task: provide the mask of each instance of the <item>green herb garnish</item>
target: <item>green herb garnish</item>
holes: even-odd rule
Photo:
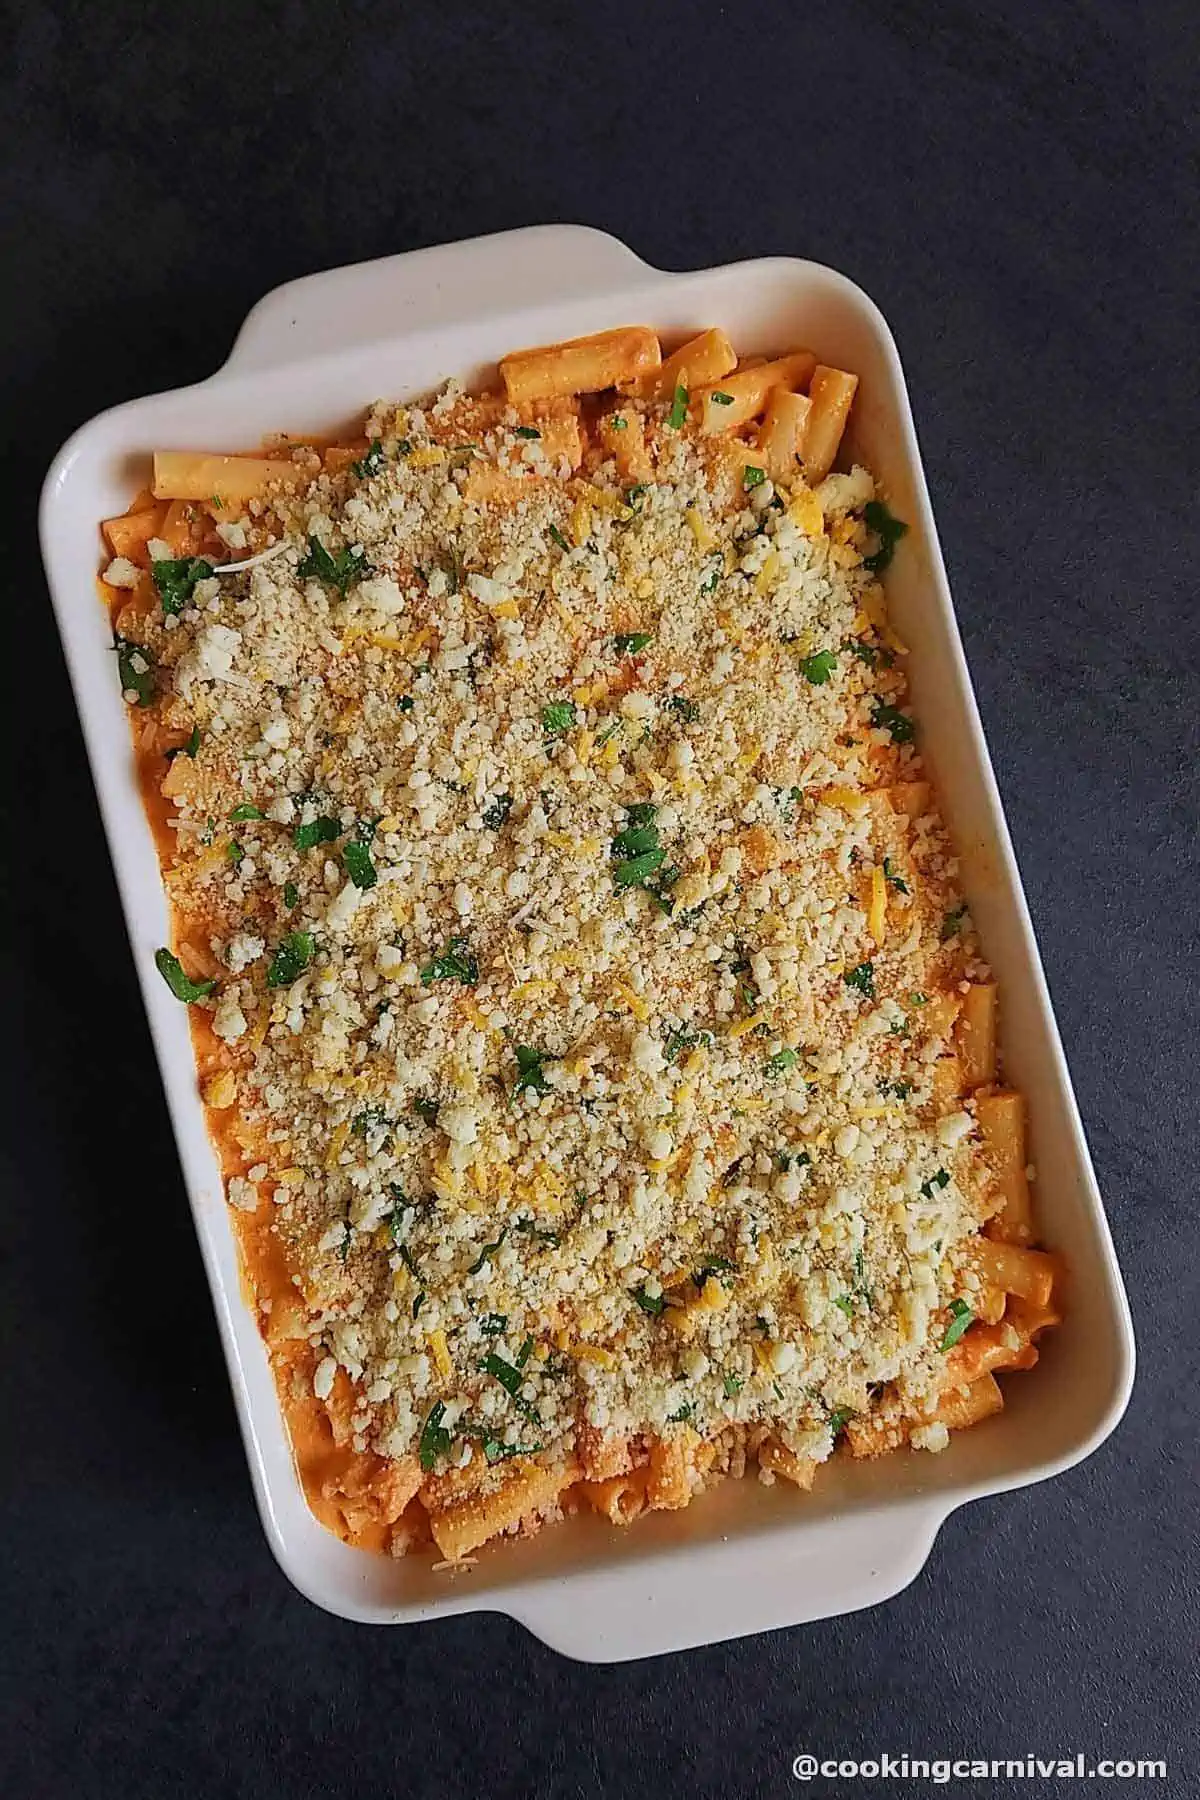
[[[826,685],[837,664],[836,653],[826,649],[803,658],[800,665],[801,671],[811,685]]]
[[[843,975],[844,984],[859,991],[865,998],[875,999],[873,962],[865,961]]]
[[[344,867],[354,886],[363,891],[369,890],[377,884],[378,875],[367,844],[356,840],[350,840],[343,846],[342,856]]]
[[[949,1309],[952,1316],[940,1344],[940,1351],[945,1352],[952,1348],[963,1336],[973,1320],[974,1314],[967,1302],[959,1297],[951,1302]]]
[[[539,1443],[528,1445],[508,1445],[495,1438],[485,1438],[482,1446],[486,1460],[490,1464],[520,1456],[529,1456],[539,1453],[543,1446]]]
[[[540,439],[541,435],[540,430],[534,427],[522,425],[519,425],[514,428],[514,435],[523,439],[532,440]]]
[[[387,1122],[386,1110],[382,1104],[374,1104],[364,1109],[353,1117],[351,1127],[352,1135],[364,1139]]]
[[[507,1327],[507,1315],[496,1313],[489,1313],[480,1322],[480,1330],[485,1336],[494,1337],[503,1335]]]
[[[494,831],[499,831],[508,819],[513,803],[513,794],[506,792],[495,797],[484,811],[482,817],[484,827]]]
[[[752,465],[745,465],[743,473],[743,488],[748,491],[760,486],[766,481],[765,471],[760,467]]]
[[[908,532],[908,524],[894,516],[884,502],[872,499],[864,508],[864,521],[870,530],[874,531],[880,538],[879,548],[873,553],[863,558],[863,565],[873,573],[878,574],[891,564],[897,542]]]
[[[786,1048],[770,1056],[766,1061],[765,1068],[768,1075],[773,1077],[783,1073],[795,1067],[800,1059],[797,1050]]]
[[[284,885],[283,892],[284,903],[287,908],[292,909],[299,903],[299,889],[295,883],[289,881]]]
[[[940,941],[945,942],[957,935],[968,909],[965,902],[955,909],[946,912],[943,917],[939,932]]]
[[[242,803],[236,807],[229,813],[228,817],[231,822],[245,822],[265,819],[266,814],[260,809],[251,803]]]
[[[571,547],[566,537],[556,524],[550,523],[549,528],[549,534],[556,545],[565,552],[569,552]]]
[[[870,718],[870,724],[873,729],[887,729],[894,742],[911,742],[915,736],[915,725],[910,717],[894,706],[877,700],[873,706]]]
[[[185,755],[194,760],[198,754],[201,743],[201,732],[197,723],[184,744],[170,748],[165,753],[168,763],[173,761],[179,755]]]
[[[640,854],[618,863],[613,872],[614,885],[619,889],[643,885],[665,861],[666,851],[660,847],[649,849]]]
[[[936,1190],[944,1189],[950,1181],[950,1176],[944,1168],[939,1167],[932,1177],[920,1185],[920,1194],[927,1199],[932,1199]]]
[[[159,594],[164,614],[179,614],[191,599],[197,583],[214,575],[213,565],[203,558],[196,557],[173,560],[165,559],[152,562],[151,568],[155,586]]]
[[[422,1469],[428,1472],[434,1468],[438,1456],[447,1452],[452,1441],[452,1433],[443,1427],[442,1423],[446,1410],[446,1404],[438,1400],[431,1409],[423,1426],[419,1442],[419,1457]]]
[[[667,702],[668,710],[686,724],[694,723],[699,719],[701,710],[698,704],[684,696],[679,694],[673,694]]]
[[[610,416],[609,423],[610,428],[615,431],[622,431],[627,429],[627,421],[622,415],[617,414]]]
[[[155,966],[177,1000],[190,1004],[203,999],[213,991],[217,985],[215,977],[195,983],[187,975],[177,957],[168,949],[164,947],[155,952]]]
[[[910,888],[906,881],[896,874],[889,858],[885,857],[882,867],[885,878],[888,884],[898,891],[906,894],[910,894]]]
[[[708,595],[715,592],[724,569],[724,562],[722,557],[718,555],[711,560],[709,569],[700,585],[699,592],[703,595]]]
[[[135,704],[144,708],[152,703],[155,693],[154,661],[150,653],[144,646],[114,635],[114,647],[117,654],[119,679],[123,696],[132,693],[135,697]]]
[[[685,1030],[678,1030],[671,1033],[666,1040],[663,1054],[668,1063],[674,1064],[681,1054],[701,1044],[712,1044],[712,1033],[705,1031],[692,1032]]]
[[[524,1045],[516,1045],[515,1050],[517,1075],[511,1091],[513,1098],[524,1092],[532,1092],[542,1096],[552,1091],[546,1078],[543,1065],[547,1054]]]
[[[236,840],[231,839],[226,846],[226,856],[229,862],[235,867],[239,866],[245,857],[245,851],[242,845]]]
[[[851,1296],[847,1294],[843,1294],[835,1297],[834,1303],[843,1313],[847,1318],[852,1317],[854,1308]]]
[[[647,1293],[644,1287],[638,1286],[630,1290],[631,1296],[641,1310],[651,1316],[658,1316],[665,1310],[666,1302],[662,1296],[653,1296]]]
[[[570,729],[576,723],[577,711],[575,703],[570,701],[548,703],[541,710],[541,723],[543,731],[550,737],[560,735]]]
[[[742,1378],[732,1373],[725,1373],[723,1377],[723,1388],[725,1397],[732,1399],[738,1395],[742,1389],[744,1383]]]
[[[711,396],[712,401],[717,404],[724,406],[733,404],[734,397],[726,392],[720,391],[714,391]]]
[[[633,655],[638,653],[651,643],[654,634],[648,632],[638,632],[625,634],[617,634],[614,639],[615,652],[618,656]]]
[[[447,980],[457,981],[472,987],[478,982],[478,959],[466,948],[466,940],[460,937],[452,937],[442,952],[430,960],[420,971],[421,985],[428,986],[436,981]]]
[[[414,708],[415,703],[412,695],[403,695],[397,701],[398,709],[404,714],[410,713]]]
[[[476,1260],[467,1271],[470,1276],[479,1273],[502,1246],[507,1236],[507,1227],[501,1229],[499,1237],[495,1240],[484,1244]]]
[[[675,1411],[667,1415],[668,1422],[677,1423],[685,1423],[693,1421],[695,1417],[695,1405],[691,1402],[685,1402]]]
[[[678,430],[682,428],[686,419],[688,403],[688,389],[681,383],[676,385],[674,389],[672,403],[668,418],[668,425],[673,429]]]
[[[286,936],[277,948],[267,971],[267,987],[272,988],[287,986],[294,982],[309,964],[315,951],[315,941],[312,934],[304,931],[294,931]]]
[[[357,478],[362,479],[374,476],[383,468],[385,460],[381,441],[374,439],[362,459],[351,462],[351,471]]]
[[[852,1409],[842,1407],[834,1410],[829,1414],[827,1422],[829,1427],[835,1438],[843,1431],[850,1420],[854,1415]]]
[[[436,1125],[439,1113],[439,1103],[436,1099],[425,1097],[417,1097],[412,1104],[412,1111],[425,1123],[429,1125]]]
[[[297,826],[293,833],[293,840],[297,849],[306,850],[322,843],[335,841],[341,834],[341,826],[339,820],[328,816],[319,816],[309,822]]]
[[[371,569],[362,550],[344,549],[332,555],[316,536],[310,535],[308,539],[309,553],[297,567],[297,574],[300,579],[316,578],[326,585],[337,589],[344,597],[349,586],[354,582],[362,579],[371,573]]]

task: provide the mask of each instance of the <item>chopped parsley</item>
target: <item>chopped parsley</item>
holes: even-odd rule
[[[910,888],[906,881],[896,873],[890,859],[885,857],[882,865],[883,873],[888,884],[896,890],[905,894],[910,894]]]
[[[876,998],[874,983],[874,970],[872,961],[864,961],[843,975],[845,985],[858,991],[865,997],[871,999]]]
[[[483,825],[490,830],[499,831],[507,820],[513,805],[513,795],[509,792],[505,792],[493,798],[482,814]]]
[[[948,1351],[961,1339],[973,1321],[974,1315],[972,1309],[964,1299],[957,1298],[950,1303],[951,1320],[947,1327],[939,1347],[942,1352]]]
[[[524,1380],[523,1368],[509,1362],[494,1352],[490,1352],[480,1366],[482,1370],[495,1378],[513,1399],[520,1398],[520,1390]]]
[[[635,655],[644,649],[652,642],[653,634],[649,632],[635,632],[637,633],[617,634],[614,639],[615,652],[618,656]]]
[[[287,908],[292,909],[299,903],[299,889],[295,883],[289,881],[284,885],[283,892],[284,903]]]
[[[711,396],[712,401],[716,404],[727,406],[733,404],[733,396],[723,391],[714,391]]]
[[[256,806],[250,803],[242,803],[236,807],[229,813],[228,817],[231,822],[245,822],[265,819],[266,814]]]
[[[528,440],[535,440],[540,439],[541,434],[540,430],[534,427],[522,425],[519,425],[514,428],[514,435],[520,438]]]
[[[415,703],[412,695],[403,695],[397,701],[398,709],[404,714],[410,713],[414,708]]]
[[[670,711],[684,723],[694,723],[700,718],[700,708],[698,704],[680,694],[675,694],[670,697],[667,704]]]
[[[827,684],[837,664],[837,658],[834,652],[826,649],[805,657],[801,661],[801,671],[810,684],[819,686]]]
[[[144,647],[118,636],[114,636],[114,646],[117,656],[119,678],[123,695],[134,694],[136,706],[145,707],[152,703],[155,693],[154,663],[150,652]]]
[[[768,1076],[775,1077],[795,1067],[800,1059],[797,1051],[790,1048],[784,1048],[767,1059],[765,1066]]]
[[[674,389],[672,403],[668,417],[668,425],[673,429],[678,430],[682,428],[686,419],[688,403],[688,389],[680,382]]]
[[[452,936],[444,950],[422,967],[419,974],[423,986],[430,986],[434,981],[451,980],[473,987],[478,981],[479,975],[477,958],[466,948],[466,939]]]
[[[436,1125],[439,1113],[439,1102],[435,1099],[427,1097],[417,1097],[412,1104],[412,1112],[424,1122],[429,1125]]]
[[[556,524],[551,523],[549,527],[549,534],[556,545],[565,552],[569,552],[571,547],[566,537]]]
[[[744,1384],[743,1379],[738,1375],[726,1372],[723,1376],[723,1390],[726,1398],[735,1398],[740,1392]]]
[[[315,949],[315,941],[312,934],[304,931],[294,931],[286,936],[277,948],[267,971],[267,987],[273,988],[291,985],[311,962]]]
[[[385,459],[381,441],[374,439],[363,457],[351,463],[351,471],[359,480],[377,475],[384,466]]]
[[[333,555],[314,534],[308,537],[309,553],[298,565],[297,574],[300,579],[316,578],[327,586],[336,588],[344,597],[349,586],[373,572],[362,550],[344,549]]]
[[[879,536],[880,542],[877,550],[863,559],[864,566],[873,573],[878,574],[890,565],[897,542],[908,532],[908,524],[894,516],[884,502],[872,499],[864,508],[864,523]]]
[[[198,754],[201,742],[200,726],[196,723],[184,744],[170,748],[165,753],[167,762],[171,762],[179,755],[185,755],[194,760]]]
[[[484,1244],[476,1260],[467,1271],[469,1275],[477,1274],[490,1262],[491,1258],[502,1246],[507,1236],[507,1227],[501,1229],[499,1237],[495,1240]]]
[[[709,595],[715,592],[724,569],[724,559],[718,554],[710,559],[708,570],[700,584],[699,592],[703,595]]]
[[[378,875],[367,844],[358,840],[351,840],[344,845],[342,855],[345,869],[355,887],[364,892],[376,886]]]
[[[153,561],[151,566],[154,583],[159,595],[164,614],[179,614],[191,599],[196,585],[200,580],[210,578],[214,573],[213,565],[203,558],[195,557],[175,560],[167,559]]]
[[[941,942],[946,942],[958,934],[963,920],[967,912],[967,905],[964,903],[954,909],[946,912],[943,917],[939,932],[939,938]]]
[[[665,1042],[663,1054],[668,1063],[674,1064],[682,1054],[700,1045],[710,1046],[713,1040],[712,1033],[705,1031],[697,1031],[693,1032],[681,1029],[671,1032]]]
[[[950,1176],[944,1168],[939,1167],[934,1174],[928,1180],[921,1184],[920,1191],[921,1195],[928,1199],[933,1199],[935,1191],[943,1189],[949,1184]]]
[[[652,824],[628,826],[612,840],[611,854],[617,857],[632,857],[658,847],[659,837],[657,826]]]
[[[516,1045],[515,1050],[517,1074],[511,1090],[513,1098],[524,1092],[532,1092],[542,1096],[552,1091],[545,1075],[544,1064],[547,1054],[524,1045]]]
[[[909,742],[914,740],[915,734],[914,722],[908,715],[892,705],[876,700],[870,716],[870,724],[873,729],[886,729],[890,734],[894,742]]]
[[[195,982],[188,977],[177,957],[169,950],[164,947],[155,952],[155,966],[176,999],[190,1004],[203,999],[213,991],[217,984],[215,978]]]
[[[434,1468],[438,1456],[448,1451],[452,1440],[452,1433],[442,1425],[446,1410],[446,1403],[438,1400],[431,1409],[424,1423],[419,1439],[419,1458],[422,1469],[427,1472]]]
[[[631,1296],[641,1310],[651,1316],[660,1316],[665,1309],[666,1304],[665,1300],[661,1295],[655,1296],[648,1294],[643,1286],[638,1286],[630,1290]]]
[[[484,1438],[482,1446],[486,1461],[491,1464],[516,1457],[534,1455],[544,1447],[539,1443],[522,1446],[506,1444],[496,1438]]]
[[[728,1258],[718,1255],[708,1257],[692,1272],[691,1279],[696,1288],[702,1288],[709,1277],[733,1271],[735,1266]]]
[[[743,488],[748,491],[763,485],[766,479],[765,472],[760,466],[746,465],[743,472]]]
[[[385,1108],[380,1104],[374,1104],[364,1109],[353,1117],[351,1127],[352,1135],[365,1139],[388,1122]]]
[[[842,1407],[831,1411],[826,1422],[835,1438],[843,1431],[850,1420],[855,1416],[852,1409]]]
[[[483,1335],[490,1337],[502,1336],[507,1328],[507,1315],[493,1312],[486,1315],[480,1322],[480,1329]]]
[[[245,851],[242,845],[236,839],[231,839],[226,846],[226,857],[235,868],[239,866],[245,858]]]
[[[543,731],[551,737],[563,734],[575,724],[577,716],[577,708],[573,701],[551,702],[541,709],[541,723]]]
[[[340,821],[330,816],[319,816],[310,822],[301,824],[294,829],[293,840],[297,849],[306,850],[323,843],[335,841],[341,834]]]
[[[610,429],[617,431],[622,431],[627,429],[627,421],[621,414],[615,414],[610,416],[609,423]]]
[[[662,847],[654,847],[618,863],[613,872],[614,886],[619,889],[645,885],[650,877],[658,870],[665,860],[666,852]]]

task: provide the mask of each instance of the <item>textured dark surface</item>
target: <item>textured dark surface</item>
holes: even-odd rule
[[[1197,718],[1200,713],[1195,353],[1184,319],[1196,254],[1195,10],[1087,0],[1038,8],[892,0],[626,9],[619,28],[586,9],[114,4],[11,9],[0,87],[10,152],[0,188],[8,256],[4,467],[9,633],[4,1025],[20,1051],[5,1083],[0,1504],[0,1791],[7,1796],[154,1796],[785,1794],[795,1752],[1168,1756],[1171,1794],[1195,1794],[1197,1307]],[[333,1622],[292,1594],[270,1560],[256,1517],[32,535],[35,488],[58,441],[101,406],[208,374],[252,301],[282,280],[324,267],[532,221],[599,224],[667,268],[769,253],[803,253],[845,269],[879,301],[899,337],[973,673],[1140,1334],[1141,1370],[1128,1420],[1094,1459],[1058,1482],[973,1507],[949,1522],[915,1586],[877,1612],[641,1666],[594,1670],[568,1664],[498,1617],[381,1634]]]

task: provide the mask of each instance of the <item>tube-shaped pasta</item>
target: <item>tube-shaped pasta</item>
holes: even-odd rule
[[[814,1459],[799,1456],[778,1439],[768,1438],[758,1447],[757,1456],[760,1467],[768,1469],[806,1491],[812,1487],[818,1465]]]
[[[758,436],[758,442],[766,472],[776,484],[790,484],[799,479],[799,455],[812,405],[808,396],[777,388],[771,393]]]
[[[232,503],[241,503],[260,496],[271,484],[296,485],[309,478],[299,466],[289,460],[183,452],[155,451],[153,492],[157,499],[220,502],[227,511]]]
[[[967,1386],[950,1388],[939,1400],[935,1416],[936,1421],[943,1424],[950,1430],[962,1429],[978,1423],[1003,1409],[1003,1394],[992,1373],[985,1373]]]
[[[653,469],[645,447],[644,424],[641,414],[631,408],[622,409],[618,406],[600,421],[598,431],[601,446],[607,454],[613,457],[622,480],[630,482],[647,482],[653,479]]]
[[[719,328],[711,328],[700,333],[681,346],[663,361],[660,369],[636,382],[636,391],[641,398],[670,398],[679,384],[690,392],[716,382],[737,367],[737,356],[726,333]]]
[[[804,477],[811,487],[828,473],[836,457],[858,384],[858,376],[819,364],[813,371],[809,387],[812,405],[803,446]]]
[[[976,1104],[977,1118],[988,1153],[996,1172],[996,1185],[1002,1205],[989,1223],[989,1235],[1014,1244],[1027,1244],[1032,1234],[1032,1207],[1026,1170],[1025,1103],[1021,1093],[1007,1091],[978,1097]]]
[[[160,535],[165,509],[156,505],[148,509],[104,521],[102,529],[112,554],[138,563],[145,562],[145,548],[150,539]]]
[[[430,1526],[436,1544],[446,1560],[457,1561],[525,1517],[549,1506],[577,1475],[575,1467],[559,1464],[549,1466],[533,1463],[510,1466],[493,1485],[481,1487],[440,1510],[430,1510]]]
[[[590,1506],[614,1524],[628,1525],[646,1509],[648,1469],[643,1468],[604,1479],[581,1482],[579,1491]]]
[[[966,1086],[973,1089],[995,1080],[996,1073],[996,1034],[997,990],[994,983],[975,983],[968,988],[955,1029],[955,1040]]]
[[[499,369],[510,402],[518,406],[539,399],[601,391],[644,375],[661,365],[661,351],[657,335],[647,326],[625,326],[553,345],[514,351],[500,360]]]
[[[972,1241],[971,1259],[983,1278],[1039,1308],[1048,1306],[1058,1268],[1054,1258],[1047,1253],[1017,1246],[1010,1243],[983,1238]]]
[[[723,377],[718,383],[699,392],[701,430],[704,435],[715,435],[732,430],[762,413],[772,392],[779,388],[797,389],[803,386],[815,367],[815,359],[810,352],[800,351],[784,357],[741,369],[737,373]]]

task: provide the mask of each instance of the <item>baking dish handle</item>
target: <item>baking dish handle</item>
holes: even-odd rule
[[[493,292],[506,311],[604,292],[618,282],[648,272],[646,264],[617,239],[599,230],[575,224],[529,227],[362,263],[294,280],[268,293],[247,315],[224,369],[238,374],[284,366],[312,356],[477,316],[481,291]]]
[[[784,1539],[768,1557],[753,1535],[706,1544],[702,1579],[697,1579],[697,1562],[685,1553],[655,1561],[650,1571],[639,1561],[603,1568],[590,1595],[584,1583],[543,1584],[501,1608],[540,1640],[564,1655],[588,1662],[614,1662],[670,1653],[760,1632],[805,1624],[879,1604],[900,1592],[921,1572],[951,1506],[925,1498],[897,1512],[882,1511],[870,1517],[843,1515],[815,1523],[811,1532]]]

